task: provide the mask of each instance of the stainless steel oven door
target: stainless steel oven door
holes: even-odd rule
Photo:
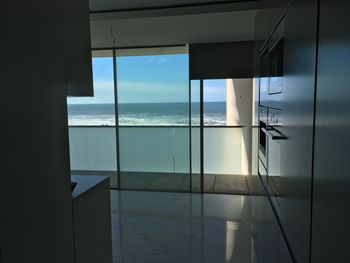
[[[265,186],[266,188],[267,176],[267,136],[265,132],[264,133],[264,129],[266,129],[266,124],[264,121],[260,121],[259,136],[259,145],[258,158],[259,156],[258,170],[263,183]]]
[[[267,157],[266,159],[267,151],[267,137],[263,130],[265,128],[260,128],[259,141],[259,158],[264,165],[267,166]]]
[[[278,213],[280,204],[279,200],[280,196],[280,187],[281,165],[281,154],[280,145],[278,140],[273,140],[271,136],[268,136],[267,143],[268,147],[267,160],[267,165],[268,167],[266,185],[267,191],[277,211]]]
[[[267,147],[266,156],[267,166],[266,187],[267,191],[269,196],[270,196],[276,210],[279,214],[279,210],[280,202],[279,203],[280,196],[280,189],[281,167],[281,158],[280,141],[287,139],[284,135],[274,128],[268,125],[263,131],[266,135],[266,141]]]

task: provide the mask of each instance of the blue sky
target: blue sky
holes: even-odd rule
[[[136,103],[159,102],[184,102],[188,101],[189,72],[188,65],[188,55],[184,54],[182,55],[166,55],[148,56],[126,57],[121,57],[117,60],[118,98],[120,103]]]
[[[188,54],[182,54],[178,55],[135,56],[118,57],[117,62],[118,100],[121,103],[151,103],[188,102],[188,81],[189,77],[188,58]],[[72,104],[89,103],[114,103],[113,70],[113,63],[112,58],[93,58],[93,65],[94,89],[94,98],[68,98],[68,103]],[[225,80],[206,80],[204,83],[204,95],[205,101],[224,101],[226,95]],[[193,81],[192,96],[192,101],[199,101],[199,89]]]

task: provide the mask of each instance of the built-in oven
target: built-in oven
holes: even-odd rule
[[[265,156],[266,149],[265,140],[265,135],[262,131],[262,128],[264,128],[267,126],[268,120],[268,108],[266,107],[261,107],[260,105],[259,110],[259,123],[260,131],[259,136],[260,134],[259,141],[259,155],[261,152],[262,156]]]
[[[279,210],[280,189],[281,167],[281,151],[280,149],[282,141],[288,139],[279,129],[281,126],[281,118],[282,110],[267,108],[267,118],[260,121],[259,153],[259,173],[264,184],[268,194],[271,198],[278,213]]]
[[[266,162],[267,144],[267,139],[266,135],[265,130],[267,126],[267,125],[264,121],[260,121],[259,138],[259,157],[264,165],[266,166]]]
[[[268,107],[277,108],[281,108],[281,104],[283,88],[284,50],[284,19],[282,19],[280,23],[269,39],[262,47],[260,50],[260,105]]]
[[[268,108],[264,107],[259,107],[259,140],[258,159],[259,163],[258,164],[258,168],[260,176],[264,184],[266,184],[267,176],[267,139],[265,131],[264,133],[264,128],[265,130],[267,126],[268,114]]]
[[[282,125],[283,109],[283,105],[282,96],[283,92],[284,58],[284,26],[285,22],[283,18],[269,38],[260,49],[260,66],[259,89],[259,149],[258,158],[259,162],[258,166],[260,178],[266,189],[268,195],[271,199],[277,211],[279,210],[281,167],[281,144],[286,138],[279,129]]]
[[[269,53],[269,72],[270,70],[269,79],[269,85],[268,94],[271,95],[278,94],[282,93],[283,89],[283,77],[284,45],[284,39],[282,35],[281,38],[277,40],[277,41],[271,49]]]
[[[264,130],[266,134],[266,141],[268,150],[267,153],[267,166],[266,187],[267,191],[273,202],[275,206],[276,210],[279,210],[280,189],[281,169],[281,144],[280,146],[281,141],[287,138],[275,128],[271,128]]]

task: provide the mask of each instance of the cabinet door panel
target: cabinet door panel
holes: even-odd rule
[[[304,263],[309,262],[309,252],[310,236],[312,169],[313,137],[314,99],[315,85],[317,26],[317,0],[295,0],[286,12],[285,21],[285,46],[284,55],[285,57],[284,68],[283,112],[281,132],[289,138],[280,142],[281,156],[281,174],[280,189],[281,193],[280,204],[280,215],[282,226],[290,243],[293,252],[298,263]]]
[[[350,185],[349,162],[350,150],[349,129],[350,103],[349,75],[350,69],[350,33],[349,29],[350,21],[350,2],[346,0],[335,1],[331,0],[320,0],[319,54],[318,61],[316,108],[315,149],[313,205],[312,240],[312,263],[341,262],[348,262],[350,237],[348,227],[350,220],[350,212],[349,208],[350,196],[349,189]]]
[[[2,1],[0,18],[1,46],[2,51],[0,68],[1,76],[1,128],[0,217],[0,263],[15,263],[27,262],[74,263],[73,223],[72,216],[72,201],[70,179],[69,154],[65,81],[64,53],[62,25],[62,4],[60,0],[42,0],[28,1],[21,0],[17,1]]]
[[[261,263],[292,263],[293,261],[291,257],[284,238],[277,220],[267,196],[252,196],[253,212],[253,225],[254,247],[255,249],[254,262]]]
[[[89,6],[88,0],[63,0],[64,29],[65,49],[65,60],[66,74],[67,92],[68,96],[93,96],[91,48],[90,29]]]

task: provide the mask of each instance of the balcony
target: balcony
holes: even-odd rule
[[[200,165],[200,127],[191,127],[191,140],[190,136],[189,127],[177,126],[119,126],[119,147],[117,147],[116,130],[115,126],[71,126],[69,130],[71,167],[73,174],[97,175],[95,174],[109,175],[111,179],[111,187],[116,188],[138,190],[158,190],[162,191],[199,192],[201,188]],[[205,127],[203,148],[204,158],[204,168],[203,187],[205,192],[249,194],[249,187],[245,171],[247,165],[247,154],[244,137],[244,133],[248,128],[239,126],[235,127]],[[119,160],[120,179],[117,178],[118,162]]]

